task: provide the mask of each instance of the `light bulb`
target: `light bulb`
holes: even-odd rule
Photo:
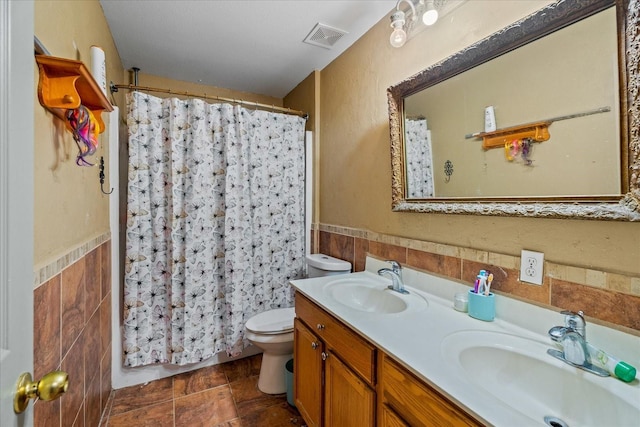
[[[406,42],[407,38],[407,36],[404,30],[400,28],[396,28],[392,33],[390,37],[390,43],[393,47],[398,48],[402,47]]]
[[[405,43],[407,39],[406,33],[403,28],[405,21],[405,15],[403,11],[397,10],[391,17],[391,27],[394,29],[390,37],[390,43],[393,47],[397,48],[402,47]]]
[[[433,9],[428,9],[423,15],[422,19],[424,24],[428,26],[435,24],[438,18],[438,14],[437,10]]]

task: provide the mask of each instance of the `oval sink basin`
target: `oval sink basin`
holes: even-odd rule
[[[458,374],[509,406],[543,426],[545,417],[560,419],[569,426],[637,426],[640,419],[640,408],[632,403],[633,395],[637,396],[637,379],[632,384],[625,384],[612,377],[602,378],[570,366],[546,354],[546,350],[554,346],[525,338],[497,332],[479,331],[464,331],[455,333],[445,338],[442,343],[442,355],[455,369]]]
[[[342,279],[330,282],[325,285],[324,292],[338,303],[353,309],[364,312],[387,314],[400,313],[422,302],[426,307],[426,301],[420,297],[411,294],[407,295],[403,295],[386,288],[386,284],[383,282],[372,281],[370,282],[359,279]]]

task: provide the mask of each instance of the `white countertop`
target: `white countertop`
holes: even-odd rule
[[[457,282],[403,267],[403,281],[410,291],[425,298],[429,305],[423,309],[407,310],[399,313],[389,314],[371,313],[357,310],[338,303],[324,291],[324,285],[340,278],[358,278],[389,284],[390,280],[373,273],[389,264],[367,257],[367,271],[345,275],[296,280],[291,282],[295,289],[348,325],[422,379],[437,389],[477,418],[489,425],[506,426],[526,426],[545,425],[542,419],[534,420],[466,379],[463,370],[457,368],[450,355],[444,354],[440,347],[445,338],[462,331],[487,331],[519,336],[540,344],[541,353],[554,346],[547,334],[548,329],[556,325],[563,325],[564,317],[557,312],[496,294],[496,319],[492,322],[477,320],[453,309],[453,297],[456,292],[467,292],[469,287]],[[640,338],[592,323],[587,324],[588,341],[636,367],[640,367]],[[624,400],[640,409],[640,381],[637,379],[630,383],[624,383],[612,377],[602,378],[578,370],[545,354],[550,359],[550,363],[557,363],[559,368],[576,371],[576,375],[591,375],[587,379],[618,395],[623,394]],[[547,414],[562,418],[562,414]]]

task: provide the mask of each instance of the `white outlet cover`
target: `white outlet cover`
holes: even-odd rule
[[[543,279],[544,255],[543,253],[526,250],[522,250],[521,253],[520,281],[537,285],[542,285]]]

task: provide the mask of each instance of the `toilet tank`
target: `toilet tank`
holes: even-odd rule
[[[309,278],[351,273],[351,264],[350,262],[322,254],[310,254],[306,256],[308,276]]]

